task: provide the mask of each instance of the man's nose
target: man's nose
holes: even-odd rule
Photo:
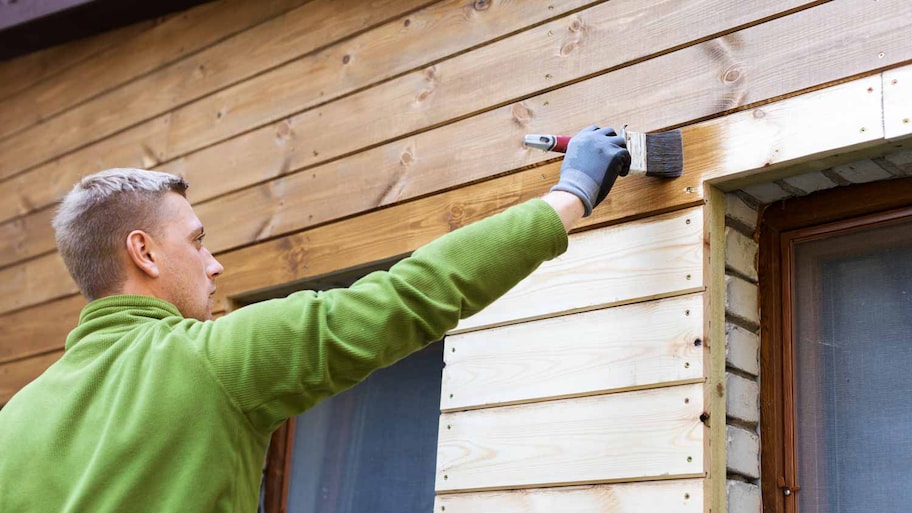
[[[214,279],[223,273],[224,268],[220,262],[206,249],[207,254],[210,260],[209,264],[207,267],[208,275],[210,279]]]

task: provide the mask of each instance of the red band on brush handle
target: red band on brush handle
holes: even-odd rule
[[[550,151],[562,153],[566,153],[569,142],[572,137],[560,135],[556,137],[556,142],[554,147]]]

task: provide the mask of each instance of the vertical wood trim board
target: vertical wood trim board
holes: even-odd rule
[[[571,312],[698,291],[702,289],[702,210],[698,207],[630,223],[571,235],[568,252],[546,263],[513,289],[481,312],[461,322],[453,333],[544,317],[564,312]]]
[[[664,383],[703,379],[703,347],[694,344],[703,337],[703,297],[699,294],[605,309],[450,336],[445,339],[445,365],[442,381],[441,410],[448,411],[568,397],[657,386]]]
[[[434,513],[657,513],[704,513],[702,479],[688,479],[682,480],[548,488],[469,493],[444,494],[436,497]]]
[[[725,217],[726,202],[724,194],[715,187],[707,186],[706,195],[707,199],[705,223],[704,227],[706,244],[704,281],[708,291],[704,296],[705,305],[704,330],[706,335],[704,359],[704,371],[707,381],[704,387],[704,405],[709,415],[704,450],[708,463],[705,495],[712,511],[727,511],[726,478],[726,435],[726,358],[725,311]]]
[[[442,414],[439,426],[436,486],[437,492],[477,491],[563,485],[664,479],[703,476],[703,426],[699,419],[702,408],[703,385],[691,384],[665,388]]]
[[[902,67],[882,73],[883,83],[884,137],[888,140],[898,139],[912,134],[912,66]]]

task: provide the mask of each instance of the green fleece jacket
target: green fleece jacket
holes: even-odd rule
[[[445,236],[420,249],[387,272],[372,273],[346,289],[299,293],[249,306],[211,322],[184,319],[172,304],[152,297],[114,296],[93,301],[82,311],[78,327],[68,336],[64,356],[0,410],[0,512],[256,512],[263,463],[270,434],[282,421],[359,382],[376,369],[387,366],[443,336],[458,320],[479,311],[541,265],[566,250],[567,238],[556,212],[542,200],[532,200]]]

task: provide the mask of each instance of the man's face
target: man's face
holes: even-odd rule
[[[159,254],[160,282],[162,298],[174,304],[184,317],[205,320],[212,319],[212,296],[216,290],[215,279],[224,269],[203,244],[204,233],[202,224],[193,211],[188,201],[182,196],[176,193],[167,193],[161,209],[161,225],[155,237],[161,247]]]

